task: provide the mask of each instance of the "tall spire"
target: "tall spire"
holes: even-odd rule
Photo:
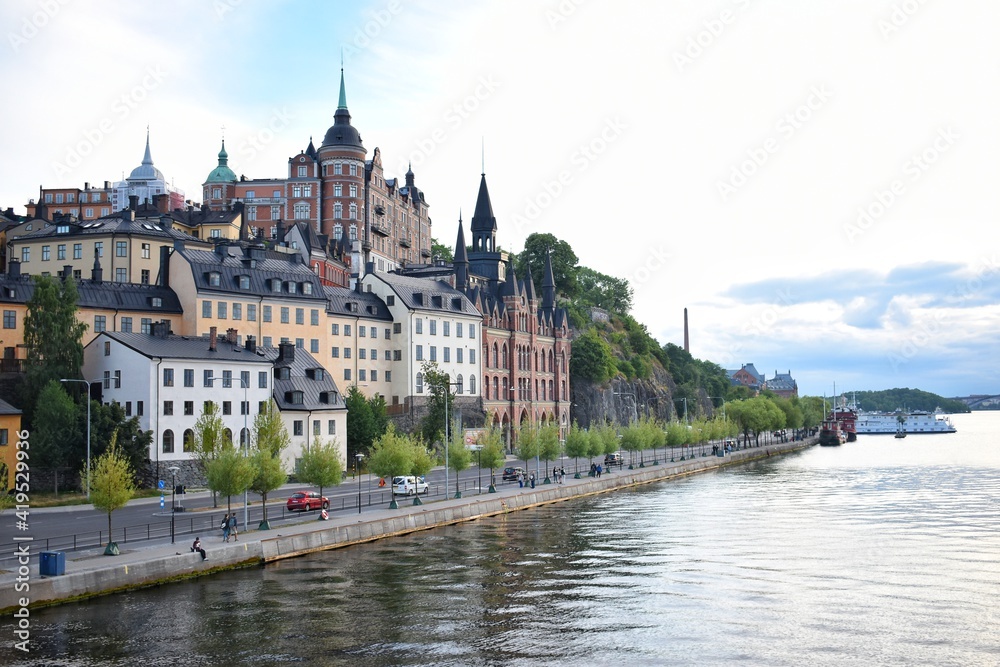
[[[347,110],[346,93],[344,74],[343,61],[343,55],[342,58],[340,85],[338,109],[342,109]]]
[[[496,252],[495,235],[497,227],[484,174],[482,174],[476,205],[470,227],[473,237],[472,247],[474,252]]]
[[[543,310],[554,311],[555,303],[555,286],[551,260],[551,254],[550,249],[546,248],[546,252],[542,280],[542,301],[541,306]]]
[[[152,165],[153,163],[151,158],[150,145],[150,130],[147,124],[147,139],[146,143],[144,156],[142,164],[147,165]]]
[[[536,297],[536,293],[531,270],[530,265],[526,265],[525,269],[526,273],[524,284],[524,296],[530,301],[534,301]]]
[[[460,211],[458,230],[453,263],[455,270],[456,282],[455,289],[465,292],[468,287],[468,261],[465,241],[462,220]]]

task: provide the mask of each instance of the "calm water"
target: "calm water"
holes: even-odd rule
[[[557,505],[190,582],[40,611],[33,620],[37,649],[26,665],[504,665],[508,664],[559,665],[1000,665],[1000,413],[957,416],[958,435],[868,436],[839,448],[821,448],[740,468]]]

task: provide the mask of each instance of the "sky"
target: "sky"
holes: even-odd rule
[[[570,244],[584,266],[631,281],[635,316],[660,343],[683,344],[683,309],[689,312],[691,354],[733,370],[749,362],[768,377],[790,370],[802,395],[911,386],[948,396],[1000,393],[1000,237],[996,188],[1000,168],[998,3],[987,0],[687,1],[508,0],[483,2],[194,0],[160,3],[72,0],[13,0],[0,4],[0,66],[7,96],[0,108],[0,207],[21,212],[40,187],[69,187],[119,180],[142,160],[147,125],[155,165],[196,202],[224,135],[233,171],[251,178],[285,178],[288,159],[314,140],[318,147],[336,109],[343,52],[348,107],[369,153],[379,146],[388,177],[404,175],[408,163],[427,196],[436,239],[453,246],[460,212],[469,220],[484,168],[503,248],[517,253],[530,233],[550,233]]]

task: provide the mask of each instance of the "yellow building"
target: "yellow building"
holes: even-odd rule
[[[15,483],[16,453],[16,444],[19,440],[18,433],[21,427],[21,411],[3,400],[0,400],[0,481],[5,491],[13,488]]]

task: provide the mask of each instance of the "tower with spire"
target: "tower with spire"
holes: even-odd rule
[[[121,210],[128,207],[131,196],[137,196],[139,204],[152,204],[158,195],[167,195],[169,210],[182,207],[184,203],[184,192],[168,184],[163,174],[155,165],[151,156],[150,139],[150,131],[148,126],[144,153],[141,163],[130,172],[129,176],[115,183],[112,192],[112,204],[115,211]]]

